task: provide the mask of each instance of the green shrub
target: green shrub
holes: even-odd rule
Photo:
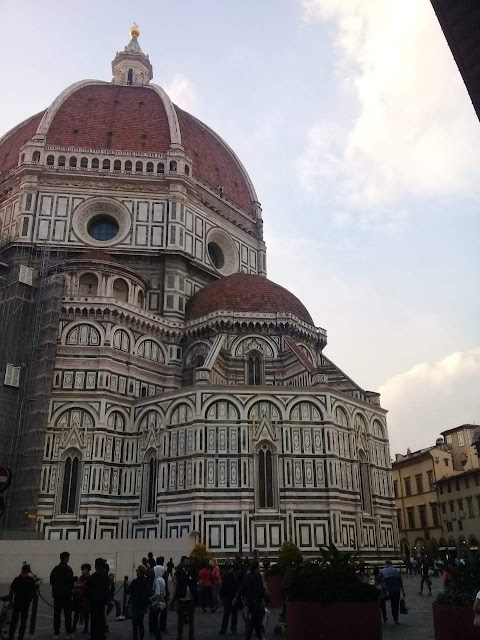
[[[208,564],[209,560],[212,558],[212,554],[210,553],[205,545],[201,543],[197,543],[193,548],[190,557],[191,564],[197,569],[200,569]]]
[[[354,554],[339,551],[333,544],[321,549],[321,556],[318,560],[307,561],[288,570],[286,580],[286,593],[290,601],[306,601],[324,603],[347,602],[369,602],[378,600],[378,592],[375,587],[361,582],[357,575],[353,561]]]
[[[279,550],[278,559],[278,563],[286,567],[294,566],[302,563],[303,559],[303,555],[297,545],[291,541],[285,541]]]

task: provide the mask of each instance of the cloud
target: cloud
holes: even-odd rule
[[[336,121],[332,128],[319,121],[312,125],[307,135],[304,149],[297,162],[298,175],[303,185],[313,191],[333,188],[339,199],[361,208],[390,206],[406,196],[448,195],[478,191],[480,172],[478,157],[480,141],[480,128],[461,78],[429,2],[425,0],[301,0],[307,23],[327,22],[333,25],[336,56],[336,73],[343,96],[353,104],[354,114],[351,120]]]
[[[193,83],[188,77],[181,73],[176,73],[172,79],[164,88],[171,100],[180,107],[188,111],[195,111],[198,101],[197,93]]]
[[[434,444],[441,431],[466,423],[480,423],[480,347],[460,352],[456,352],[436,362],[424,362],[399,375],[389,378],[380,388],[382,406],[389,410],[388,419],[392,456],[397,452],[404,453],[408,447],[415,450]]]

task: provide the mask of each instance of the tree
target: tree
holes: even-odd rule
[[[212,554],[208,550],[205,544],[197,543],[192,550],[190,555],[190,559],[192,564],[195,568],[199,569],[208,564],[209,560],[212,558]]]
[[[303,556],[300,550],[296,544],[291,541],[285,541],[279,550],[278,559],[278,563],[285,567],[289,567],[297,565],[303,563]]]

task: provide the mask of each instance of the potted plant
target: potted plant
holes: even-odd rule
[[[473,627],[474,614],[472,609],[477,593],[480,589],[480,560],[470,561],[451,570],[452,578],[433,604],[433,612],[435,635],[435,640],[478,640],[480,636],[480,630]]]
[[[289,568],[297,566],[303,562],[303,556],[297,545],[291,541],[285,541],[279,550],[277,563],[271,566],[267,573],[267,587],[270,599],[270,606],[273,608],[282,608],[285,600],[285,595],[284,591],[286,574]]]
[[[207,566],[209,562],[212,557],[212,555],[208,550],[205,544],[197,543],[193,548],[190,554],[190,560],[192,565],[196,570],[200,570],[202,567]]]
[[[361,581],[357,575],[352,553],[341,552],[333,544],[328,547],[321,548],[321,555],[318,560],[308,561],[299,566],[290,569],[287,574],[286,584],[287,604],[287,624],[289,640],[334,640],[381,640],[382,636],[381,620],[377,589]]]

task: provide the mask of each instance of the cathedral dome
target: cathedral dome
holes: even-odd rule
[[[240,272],[223,278],[205,287],[199,291],[188,301],[186,311],[186,320],[192,320],[219,311],[231,312],[272,313],[291,313],[314,327],[314,323],[308,311],[300,300],[286,289],[262,276]]]
[[[176,153],[180,159],[184,156],[191,167],[191,177],[250,214],[254,214],[257,198],[249,176],[237,156],[219,135],[193,116],[173,104],[164,89],[150,82],[153,74],[149,58],[142,51],[138,43],[138,27],[132,27],[132,40],[123,51],[117,54],[112,64],[114,78],[112,83],[95,80],[80,81],[65,89],[46,110],[19,124],[0,139],[0,173],[7,174],[21,163],[22,146],[32,140],[48,149],[77,149],[95,153],[148,155]]]

